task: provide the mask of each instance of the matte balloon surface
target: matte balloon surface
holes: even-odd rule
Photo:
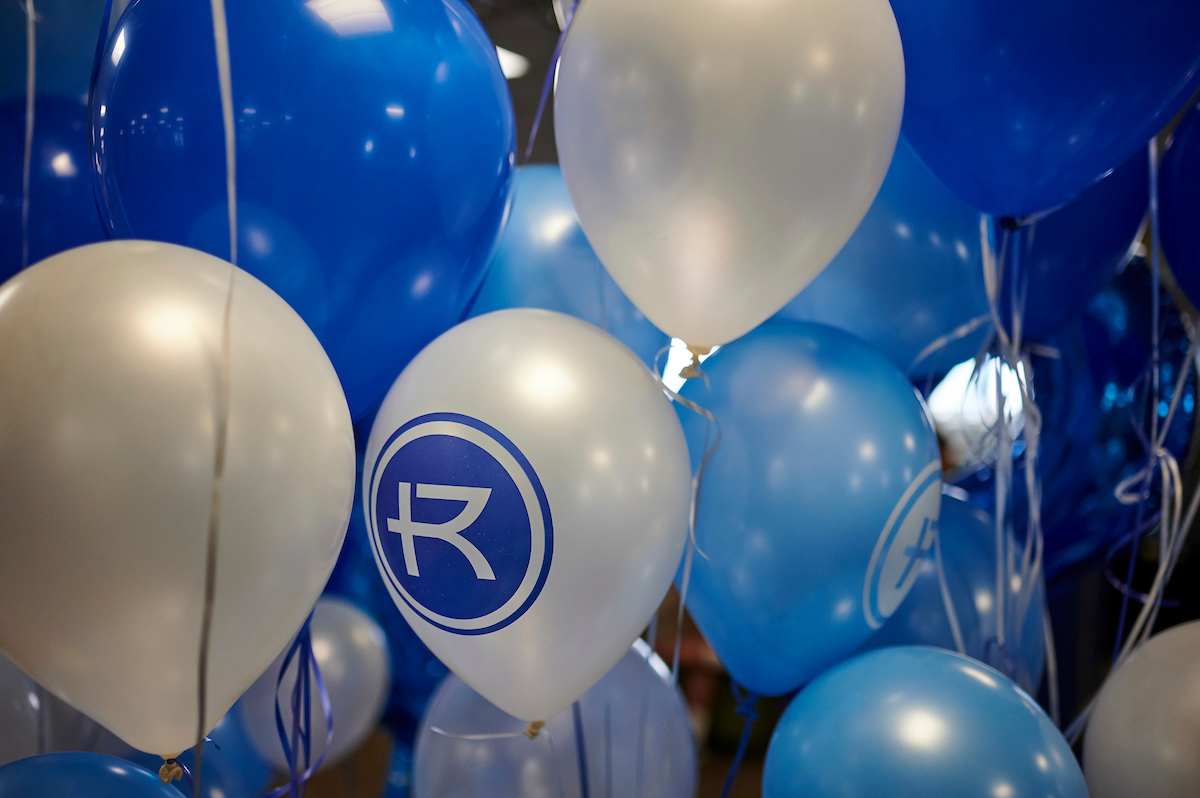
[[[570,798],[593,795],[617,798],[694,798],[697,779],[697,756],[686,704],[669,680],[668,667],[639,639],[617,664],[579,699],[582,735],[578,734],[572,707],[548,719],[545,730],[533,741],[522,734],[528,725],[496,708],[454,675],[448,676],[432,699],[418,737],[413,772],[413,798],[453,798],[484,795],[547,796]],[[490,739],[470,739],[471,735],[498,735]],[[581,747],[584,753],[582,765],[578,753]]]
[[[962,199],[981,211],[1002,216],[1021,216],[1053,210],[1073,197],[1138,151],[1177,112],[1200,83],[1200,6],[1190,0],[1095,0],[1083,8],[1062,0],[1023,0],[1001,4],[985,0],[891,0],[904,45],[907,84],[904,131],[923,160]]]
[[[1189,622],[1157,634],[1133,653],[1103,684],[1087,728],[1084,742],[1083,761],[1091,798],[1115,798],[1135,795],[1141,798],[1182,798],[1200,792],[1200,762],[1184,753],[1200,746],[1200,622]]]
[[[768,749],[763,776],[763,798],[893,798],[1032,796],[1051,798],[1088,798],[1088,790],[1070,747],[1050,720],[1028,695],[998,672],[957,654],[923,646],[882,649],[853,659],[824,674],[794,698],[776,728]]]
[[[513,182],[513,207],[482,285],[469,310],[469,318],[505,308],[530,307],[558,311],[581,318],[615,336],[652,368],[658,351],[669,344],[669,338],[651,324],[615,284],[593,252],[579,224],[559,168],[553,164],[519,168]]]
[[[545,720],[570,704],[619,660],[659,606],[679,562],[686,534],[690,484],[686,444],[668,399],[647,367],[611,336],[578,319],[544,310],[513,309],[470,319],[437,339],[406,368],[385,399],[372,428],[364,463],[364,511],[380,574],[407,621],[441,660],[493,704],[524,721]]]
[[[102,754],[73,752],[47,754],[28,758],[0,767],[0,798],[30,798],[34,796],[52,796],[56,798],[178,798],[178,793],[159,779],[158,775],[127,761]]]
[[[314,697],[310,728],[314,729],[311,753],[313,763],[323,754],[322,770],[336,764],[354,752],[379,723],[390,690],[390,665],[384,632],[368,615],[349,602],[336,597],[322,597],[315,606],[311,626],[313,652],[330,698],[333,721],[333,738],[329,748],[325,746],[327,723],[322,705]],[[290,698],[296,680],[297,666],[295,657],[281,683],[278,679],[286,649],[238,701],[237,710],[254,750],[278,772],[288,772],[288,765],[277,730],[275,713],[276,695],[285,729],[291,729],[292,719]]]
[[[885,0],[730,3],[725,0],[606,0],[583,3],[572,21],[558,69],[555,99],[556,142],[563,173],[587,238],[615,281],[658,328],[695,346],[716,346],[741,336],[772,315],[824,268],[857,227],[881,184],[897,140],[904,97],[903,53],[893,16]]]
[[[87,142],[86,106],[78,101],[40,97],[35,104],[35,123],[30,180],[29,247],[27,264],[32,264],[64,250],[106,238],[93,194]],[[7,156],[0,161],[0,281],[8,279],[22,268],[23,159],[25,130],[25,106],[23,98],[0,102],[0,152]]]
[[[280,294],[313,329],[338,371],[355,419],[375,406],[407,362],[420,348],[460,319],[481,278],[506,211],[516,141],[511,99],[491,41],[467,4],[442,0],[306,3],[299,0],[246,0],[228,6],[237,150],[239,264]],[[229,255],[224,139],[213,45],[209,7],[201,3],[137,0],[122,18],[105,53],[91,120],[101,198],[114,234],[182,243],[225,258]]]
[[[847,333],[820,324],[773,321],[715,353],[703,364],[708,380],[689,380],[680,393],[715,414],[724,436],[704,476],[696,533],[697,546],[706,555],[694,557],[686,601],[692,616],[736,682],[757,693],[773,695],[792,691],[857,649],[895,611],[921,573],[921,563],[932,556],[941,494],[941,473],[937,442],[928,413],[911,384],[885,357]],[[706,439],[706,420],[689,410],[679,408],[694,466],[699,462]]]
[[[171,755],[190,747],[196,736],[196,675],[214,452],[214,424],[225,301],[231,275],[235,275],[231,320],[229,422],[222,499],[206,717],[214,725],[298,630],[333,567],[343,537],[353,490],[353,437],[344,399],[330,363],[300,318],[261,282],[211,256],[173,245],[138,241],[113,241],[70,250],[30,268],[0,287],[0,469],[9,476],[0,483],[0,606],[0,648],[41,684],[140,750]]]

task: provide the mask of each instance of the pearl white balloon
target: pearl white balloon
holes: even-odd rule
[[[223,317],[231,265],[184,247],[141,241],[112,241],[69,250],[35,265],[0,287],[0,559],[0,648],[39,683],[140,750],[171,756],[193,745],[197,729],[197,678]],[[334,370],[313,334],[283,300],[252,276],[237,270],[231,318],[230,407],[207,691],[206,725],[213,726],[299,629],[332,570],[344,535],[354,488],[354,447],[348,409]]]
[[[780,309],[824,268],[856,229],[881,185],[898,138],[904,95],[904,66],[898,29],[887,0],[586,0],[572,20],[559,67],[555,99],[556,137],[561,168],[587,238],[618,285],[658,328],[695,346],[716,346],[743,335]]]
[[[372,618],[349,602],[339,598],[327,596],[316,602],[311,626],[312,649],[329,696],[333,719],[332,743],[326,749],[327,725],[326,716],[314,685],[311,694],[312,762],[324,753],[321,771],[351,755],[379,724],[390,691],[390,661],[384,632]],[[247,735],[258,754],[279,772],[288,772],[288,766],[277,730],[275,713],[278,677],[287,652],[286,648],[240,700],[236,708],[240,713]],[[296,678],[298,657],[294,657],[278,690],[279,706],[285,729],[291,730],[292,716],[290,700]]]
[[[364,460],[364,505],[368,531],[383,579],[406,620],[436,655],[475,690],[509,714],[528,721],[547,719],[571,703],[615,664],[645,626],[670,585],[685,543],[691,480],[688,455],[680,424],[659,383],[635,355],[606,333],[564,314],[517,308],[488,314],[463,322],[434,341],[411,362],[388,393],[372,429]]]
[[[1104,683],[1087,726],[1083,756],[1084,773],[1091,798],[1193,798],[1200,793],[1200,707],[1200,621],[1175,626],[1151,638],[1131,655]]]

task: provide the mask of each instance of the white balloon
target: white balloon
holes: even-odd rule
[[[529,721],[550,718],[590,687],[624,654],[659,605],[677,568],[685,540],[690,491],[688,454],[679,421],[656,379],[638,358],[609,335],[577,319],[549,311],[518,309],[485,314],[459,325],[435,340],[410,363],[387,395],[372,429],[364,460],[364,505],[368,530],[381,574],[402,614],[435,655],[484,697],[511,715]]]
[[[333,740],[326,750],[327,725],[326,716],[314,686],[311,693],[311,762],[325,753],[320,770],[326,769],[351,755],[379,724],[390,692],[390,661],[384,632],[372,618],[349,602],[337,597],[324,596],[315,605],[311,627],[312,648],[329,696],[333,719]],[[240,700],[237,706],[247,735],[258,754],[279,772],[287,772],[288,765],[277,730],[275,715],[276,684],[286,653],[286,648]],[[280,711],[285,728],[291,730],[292,716],[290,699],[296,678],[298,658],[294,657],[278,690]]]
[[[0,766],[31,756],[39,754],[39,720],[41,701],[36,684],[6,657],[0,654]]]
[[[634,304],[660,329],[697,347],[718,345],[743,335],[780,309],[824,268],[852,234],[880,188],[898,138],[904,96],[904,66],[898,29],[887,0],[586,0],[571,22],[558,72],[555,100],[555,127],[560,164],[582,226],[597,255]]]
[[[1091,798],[1192,798],[1200,793],[1200,717],[1200,622],[1194,621],[1164,630],[1137,649],[1104,683],[1087,726],[1083,756],[1085,778]]]
[[[39,263],[0,286],[0,555],[0,648],[38,682],[139,749],[169,756],[193,746],[197,729],[197,678],[209,509],[214,460],[214,419],[229,264],[193,249],[142,241],[111,241],[70,250]],[[237,270],[232,309],[230,407],[207,691],[206,725],[214,725],[298,630],[332,570],[344,535],[354,488],[354,445],[348,409],[334,370],[313,334],[283,300],[252,276]]]

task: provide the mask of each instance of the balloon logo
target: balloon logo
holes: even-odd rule
[[[470,416],[454,413],[432,413],[415,418],[397,429],[381,449],[372,468],[369,499],[370,538],[390,592],[428,622],[448,632],[467,635],[486,634],[505,627],[521,617],[537,599],[548,577],[553,553],[553,531],[549,504],[541,482],[529,461],[510,440],[494,428]]]
[[[933,544],[936,537],[941,495],[941,462],[935,460],[927,465],[910,484],[890,515],[873,551],[863,589],[863,608],[866,621],[872,629],[879,629],[901,603],[921,573],[921,563],[933,556]]]

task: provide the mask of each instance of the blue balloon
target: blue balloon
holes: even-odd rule
[[[795,689],[857,649],[891,613],[920,573],[920,562],[930,556],[940,494],[939,448],[927,411],[910,383],[885,357],[847,333],[820,324],[771,321],[717,352],[703,364],[708,380],[690,380],[681,395],[713,412],[724,436],[704,476],[696,534],[700,554],[694,557],[686,600],[692,616],[736,682],[759,694],[781,694]],[[689,410],[679,409],[694,467],[701,457],[706,437],[706,421]]]
[[[31,798],[35,796],[52,796],[56,798],[178,798],[178,793],[162,783],[157,775],[125,760],[101,754],[76,752],[48,754],[26,758],[0,767],[0,798]]]
[[[34,4],[37,16],[36,33],[36,88],[38,96],[86,102],[100,25],[105,4],[104,0],[37,0]],[[23,3],[0,3],[0,100],[26,96],[26,20]]]
[[[779,317],[828,323],[854,333],[875,346],[914,379],[944,374],[954,365],[974,357],[990,328],[990,322],[965,335],[953,336],[954,331],[989,312],[980,253],[980,215],[943,185],[918,158],[902,136],[881,189],[853,236],[823,272],[779,313]],[[1025,339],[1041,340],[1081,311],[1085,303],[1131,256],[1131,246],[1139,234],[1148,201],[1148,171],[1145,157],[1139,154],[1060,210],[1024,227],[1021,266],[1028,282],[1023,326]],[[944,335],[947,344],[918,360],[925,348]],[[1011,291],[1005,285],[1001,313],[1007,320]]]
[[[1190,0],[1094,0],[1083,5],[1062,0],[1019,0],[1005,4],[987,0],[890,0],[904,45],[906,81],[904,132],[918,154],[950,189],[976,209],[1000,216],[1020,217],[1057,208],[1142,148],[1200,85],[1200,5]]]
[[[35,102],[35,121],[30,181],[29,236],[28,265],[75,246],[106,240],[106,236],[97,210],[93,193],[87,141],[86,105],[78,101],[39,96]],[[25,131],[25,99],[0,101],[0,151],[6,154],[0,162],[0,283],[15,275],[22,267],[23,158]]]
[[[576,316],[612,334],[652,368],[656,354],[670,342],[668,337],[651,324],[616,285],[592,250],[579,224],[558,165],[541,165],[519,168],[513,182],[513,207],[483,283],[468,312],[469,318],[496,310],[517,307],[543,308]]]
[[[899,646],[856,657],[825,674],[800,693],[784,713],[769,744],[763,775],[763,798],[909,798],[952,797],[1025,798],[1088,798],[1084,779],[1069,745],[1042,710],[1018,687],[996,671],[960,655],[932,648]]]
[[[1016,641],[1007,640],[1007,652],[1002,652],[997,643],[996,604],[995,532],[993,519],[970,502],[945,493],[942,498],[939,526],[939,538],[947,587],[967,655],[1001,670],[1027,691],[1034,692],[1041,680],[1045,656],[1043,610],[1045,599],[1045,585],[1040,578],[1035,586]],[[923,562],[921,574],[898,610],[864,646],[864,651],[892,646],[923,645],[957,651],[934,561]],[[1006,595],[1007,606],[1015,619],[1017,595],[1010,587]]]
[[[459,320],[478,286],[506,212],[515,154],[515,129],[511,99],[492,44],[473,12],[454,0],[373,0],[369,4],[306,3],[301,0],[244,0],[228,7],[237,148],[239,264],[280,294],[311,326],[338,371],[354,418],[360,418],[376,404],[415,352]],[[224,139],[209,8],[202,3],[137,0],[125,12],[105,52],[91,118],[100,193],[113,234],[174,242],[228,258]]]
[[[1160,235],[1162,249],[1170,263],[1172,273],[1180,288],[1194,304],[1200,301],[1200,226],[1196,223],[1200,215],[1200,112],[1198,103],[1187,114],[1173,132],[1163,155],[1159,173]]]

